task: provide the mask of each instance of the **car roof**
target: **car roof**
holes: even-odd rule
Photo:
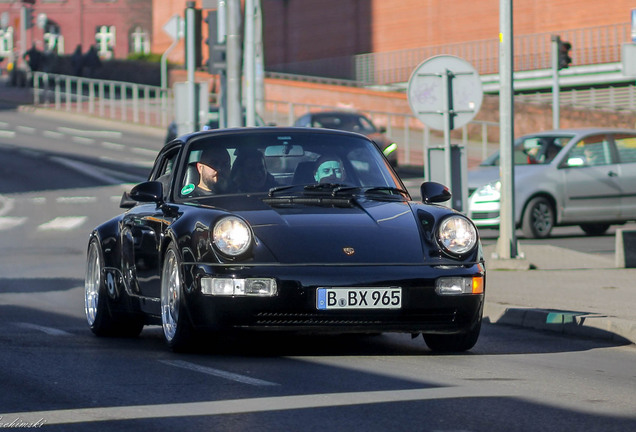
[[[216,136],[238,134],[252,134],[256,135],[265,133],[270,134],[281,134],[290,133],[336,135],[344,135],[358,138],[366,136],[353,132],[340,130],[317,128],[295,127],[283,127],[263,126],[261,127],[248,127],[230,128],[201,131],[197,131],[179,136],[177,140],[181,142],[181,145],[192,138],[203,136]]]
[[[586,135],[602,133],[629,133],[636,134],[636,130],[634,129],[621,128],[599,127],[583,127],[579,128],[569,128],[555,129],[532,133],[525,134],[519,137],[543,136],[558,135],[576,135],[574,136]]]

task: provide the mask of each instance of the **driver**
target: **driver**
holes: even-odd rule
[[[191,196],[198,196],[222,193],[226,192],[228,187],[230,171],[230,156],[225,148],[215,147],[208,147],[203,150],[199,160],[196,164],[196,168],[199,174],[199,182]]]
[[[340,158],[333,156],[323,156],[316,162],[316,169],[314,173],[314,178],[317,183],[343,183],[346,178],[346,173],[342,162]]]

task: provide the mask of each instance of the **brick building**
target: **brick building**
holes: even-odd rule
[[[436,47],[489,41],[494,43],[495,58],[499,29],[499,0],[261,0],[263,16],[263,32],[266,69],[319,74],[322,67],[343,68],[351,67],[351,56],[369,53],[388,53],[401,51],[413,56],[422,56],[416,50],[426,47]],[[606,39],[605,34],[620,28],[622,33],[617,36],[618,44],[628,38],[624,31],[630,23],[631,11],[636,5],[633,0],[616,0],[610,3],[593,0],[514,0],[513,7],[514,34],[516,38],[532,35],[567,32],[579,29],[590,29],[592,37],[585,36],[575,43],[575,49],[592,52],[598,42],[593,38],[596,33],[600,39]],[[163,53],[172,42],[161,28],[173,14],[184,15],[186,0],[153,0],[153,52]],[[176,47],[170,58],[176,62],[183,58],[183,47]],[[203,0],[196,0],[197,7],[201,7]]]
[[[40,50],[45,49],[64,55],[71,54],[80,44],[84,52],[92,45],[96,46],[102,59],[116,58],[121,59],[126,58],[129,54],[139,52],[150,53],[152,31],[152,0],[0,0],[0,12],[8,24],[2,28],[0,37],[11,37],[16,48],[20,49],[20,16],[22,6],[31,10],[33,26],[26,31],[26,46],[30,47],[34,42]],[[46,15],[47,20],[43,28],[38,25],[38,17],[42,14]],[[8,48],[9,44],[5,42],[0,48]]]

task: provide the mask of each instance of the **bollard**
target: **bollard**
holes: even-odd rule
[[[621,268],[636,268],[636,230],[616,229],[615,254],[615,259],[616,267]]]

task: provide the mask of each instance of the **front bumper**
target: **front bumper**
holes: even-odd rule
[[[480,264],[452,266],[393,265],[389,266],[361,265],[346,266],[312,265],[284,266],[249,266],[233,267],[222,265],[184,264],[184,274],[186,278],[186,307],[194,327],[207,330],[238,329],[324,333],[406,332],[411,333],[461,333],[473,327],[481,318],[485,294],[440,295],[435,292],[435,280],[442,276],[485,276],[484,266]],[[402,287],[402,307],[398,309],[367,309],[321,310],[317,308],[317,291],[318,287]],[[202,277],[212,275],[241,278],[258,277],[276,278],[278,290],[277,295],[270,297],[217,296],[202,294],[200,281]]]
[[[477,227],[495,227],[500,225],[500,201],[478,201],[474,195],[470,195],[469,200],[468,211],[467,215]]]

